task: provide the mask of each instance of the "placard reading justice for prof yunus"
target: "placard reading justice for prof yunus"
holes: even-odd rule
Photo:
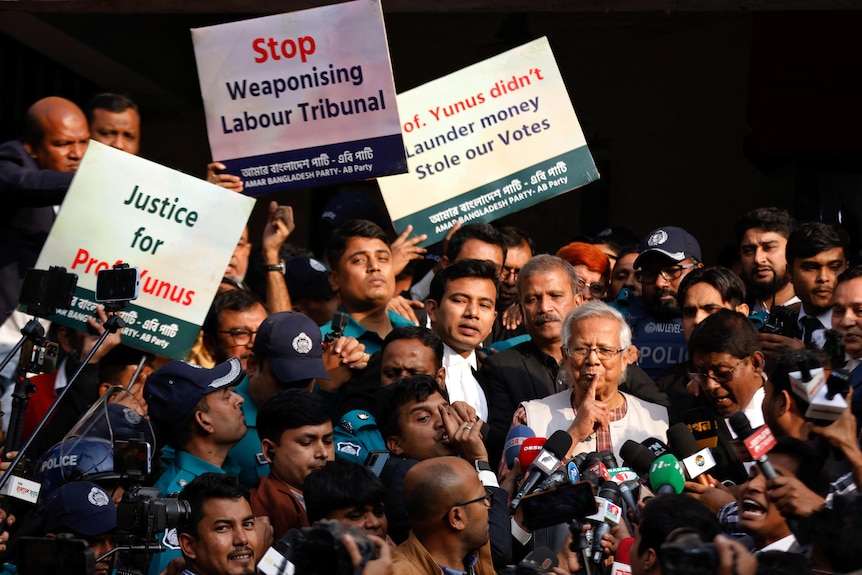
[[[542,38],[398,95],[409,173],[378,179],[379,185],[389,213],[399,230],[411,223],[416,234],[428,234],[428,243],[440,241],[456,222],[491,221],[546,200],[598,179],[598,174],[547,39]]]
[[[227,172],[242,177],[246,193],[252,195],[402,173],[407,169],[380,0],[358,0],[296,12],[248,20],[191,30],[193,41],[212,157],[227,166]]]
[[[177,359],[186,357],[196,338],[238,240],[256,200],[118,150],[91,140],[37,262],[37,270],[60,265],[79,277],[71,309],[58,311],[50,320],[78,329],[86,330],[86,319],[95,315],[97,273],[121,261],[141,270],[140,295],[121,314],[126,324],[121,333],[123,344]]]

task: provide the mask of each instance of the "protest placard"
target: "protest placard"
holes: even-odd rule
[[[541,38],[398,95],[398,105],[402,120],[409,173],[381,178],[378,182],[389,213],[399,230],[410,224],[416,234],[428,234],[428,244],[441,240],[456,222],[490,221],[526,208],[596,180],[599,176],[547,39]]]
[[[350,2],[191,30],[193,41],[212,157],[228,166],[226,172],[242,177],[246,193],[256,194],[337,183],[406,172],[406,163],[380,0],[357,0]]]
[[[140,294],[121,314],[126,323],[121,333],[123,344],[173,358],[185,358],[194,342],[235,247],[253,207],[255,200],[91,140],[37,262],[37,270],[59,265],[79,277],[71,309],[58,311],[50,320],[78,329],[87,330],[86,319],[95,315],[97,272],[122,262],[141,269]]]

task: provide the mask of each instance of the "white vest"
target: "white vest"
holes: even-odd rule
[[[669,425],[669,420],[666,408],[657,404],[647,402],[628,394],[621,392],[627,402],[627,413],[621,420],[610,422],[610,432],[614,454],[618,462],[622,464],[620,449],[627,440],[639,442],[652,436],[666,442],[666,435]],[[521,404],[526,410],[527,425],[534,431],[537,437],[549,437],[556,430],[567,430],[576,417],[571,405],[571,396],[574,391],[570,389],[536,400],[532,400]],[[592,435],[585,440],[576,445],[572,451],[572,455],[597,451],[596,438]]]

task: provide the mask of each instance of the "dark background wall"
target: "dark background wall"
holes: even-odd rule
[[[659,225],[675,224],[688,228],[701,242],[706,260],[712,263],[721,246],[732,241],[732,221],[743,212],[762,205],[789,207],[800,219],[841,220],[855,230],[860,178],[862,76],[858,74],[859,47],[851,43],[862,22],[862,12],[843,10],[799,11],[748,11],[742,2],[718,3],[718,11],[657,12],[661,2],[644,2],[644,8],[615,13],[593,9],[556,11],[550,2],[539,3],[533,12],[517,1],[504,7],[476,2],[470,11],[441,12],[428,3],[403,4],[383,2],[397,90],[406,90],[537,37],[548,36],[603,179],[598,182],[510,217],[506,221],[530,230],[543,248],[554,249],[577,234],[594,233],[609,225],[628,227],[640,235]],[[143,119],[142,156],[195,175],[202,175],[209,156],[189,28],[261,15],[235,12],[225,3],[208,4],[212,13],[158,13],[160,4],[136,13],[122,1],[109,11],[94,3],[57,2],[9,2],[24,11],[0,11],[0,139],[17,136],[23,111],[36,99],[51,94],[63,95],[81,103],[98,91],[126,92],[141,104]],[[334,189],[314,189],[262,197],[253,217],[253,239],[268,199],[294,205],[299,219],[294,241],[307,243],[314,219]],[[358,186],[379,200],[375,185],[365,183]]]

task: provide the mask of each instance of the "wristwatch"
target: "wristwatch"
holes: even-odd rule
[[[268,264],[264,265],[264,269],[268,272],[272,271],[276,271],[284,274],[286,271],[286,265],[284,260],[282,260],[277,264]]]
[[[477,472],[477,473],[485,471],[489,471],[494,472],[489,463],[489,462],[481,460],[474,460],[474,466]]]

